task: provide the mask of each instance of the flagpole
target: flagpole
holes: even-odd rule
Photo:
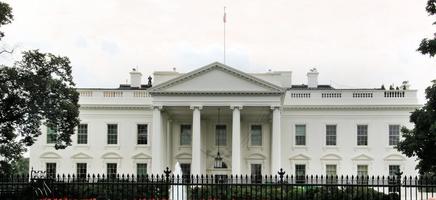
[[[226,7],[224,7],[223,25],[224,29],[224,46],[223,55],[224,53],[223,58],[223,63],[226,64]]]

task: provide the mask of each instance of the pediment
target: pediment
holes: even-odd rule
[[[280,87],[268,82],[220,63],[216,62],[198,69],[178,77],[157,85],[149,89],[149,93],[152,95],[164,95],[173,94],[177,95],[184,94],[270,94],[268,95],[274,94],[279,95],[283,93],[283,89]]]
[[[43,153],[40,157],[40,158],[49,159],[59,159],[62,157],[58,154],[53,152],[45,152],[47,153]]]
[[[112,152],[108,152],[110,153],[103,154],[102,157],[104,159],[120,159],[122,158],[119,154]]]
[[[342,159],[339,155],[335,154],[328,154],[324,155],[322,158],[321,156],[321,160],[340,160]]]
[[[191,154],[187,153],[180,153],[175,156],[177,159],[191,159],[192,158]]]
[[[389,155],[384,158],[384,160],[389,161],[403,161],[405,160],[404,156],[397,154],[391,154]]]
[[[259,153],[254,153],[250,155],[246,158],[249,160],[265,160],[266,158],[267,157]]]
[[[84,153],[78,153],[72,156],[70,157],[73,159],[92,159],[92,157]]]
[[[139,153],[133,156],[132,155],[132,159],[151,159],[151,156],[144,153]]]
[[[291,160],[310,160],[310,157],[307,156],[303,154],[299,154],[295,155],[289,158]]]
[[[364,154],[360,154],[360,155],[353,157],[352,160],[359,161],[369,161],[373,160],[373,158],[369,156]]]

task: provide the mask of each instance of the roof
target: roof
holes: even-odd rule
[[[304,84],[300,84],[302,85],[293,85],[289,88],[286,89],[289,90],[384,90],[380,88],[345,88],[334,88],[333,86],[329,85],[318,85],[318,87],[316,88],[308,88],[308,86]]]

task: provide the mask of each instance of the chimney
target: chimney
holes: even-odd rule
[[[131,70],[130,75],[131,87],[138,88],[142,87],[141,86],[141,82],[142,74],[139,72],[135,70],[137,69],[133,68],[132,67],[132,72]]]
[[[317,88],[318,86],[318,77],[319,73],[318,73],[316,68],[312,68],[307,74],[308,82],[307,81],[308,88]]]

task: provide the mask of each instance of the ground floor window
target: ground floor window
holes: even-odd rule
[[[295,167],[295,177],[296,183],[305,183],[306,167],[306,165],[302,164],[296,164]]]
[[[368,177],[368,165],[357,165],[357,183],[360,184],[366,184],[368,180],[367,181]]]
[[[398,174],[400,171],[400,165],[389,165],[389,185],[397,185],[399,180],[398,179]],[[389,188],[389,192],[399,192],[399,189],[401,188],[394,186],[390,186]]]
[[[182,172],[182,178],[183,182],[190,182],[191,172],[191,164],[189,163],[181,163],[180,165]]]
[[[107,177],[110,178],[115,178],[117,173],[117,164],[115,163],[107,163]]]
[[[86,178],[87,172],[87,163],[77,163],[76,166],[76,172],[77,178],[84,179]]]
[[[251,164],[251,176],[252,182],[257,183],[261,183],[262,179],[262,165],[260,164]]]
[[[46,163],[46,174],[47,178],[56,178],[56,163]]]
[[[331,164],[327,165],[326,166],[326,182],[329,183],[336,183],[337,181],[337,177],[336,179],[337,173],[337,165]]]
[[[147,175],[147,164],[145,163],[137,163],[137,168],[136,172],[137,176],[143,176]]]

